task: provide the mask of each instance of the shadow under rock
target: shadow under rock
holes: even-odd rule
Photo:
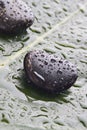
[[[23,31],[22,32],[13,34],[14,33],[8,33],[0,32],[0,39],[3,39],[7,41],[9,39],[18,39],[16,38],[21,39],[21,37],[25,36],[26,34],[27,36],[27,31],[25,30]]]
[[[20,82],[19,80],[20,84],[20,86],[23,86],[21,88],[17,86],[16,86],[19,91],[23,92],[26,96],[27,97],[28,96],[37,100],[48,101],[52,101],[61,103],[62,102],[68,103],[67,99],[66,98],[71,92],[68,90],[58,94],[52,93],[40,88],[39,88],[34,84],[30,81],[28,80],[27,79],[24,73],[23,72],[20,78]]]

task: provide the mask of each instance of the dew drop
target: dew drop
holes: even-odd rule
[[[43,68],[43,65],[42,64],[38,65],[42,68]]]
[[[59,63],[63,63],[63,61],[61,60],[59,60]]]
[[[51,59],[52,64],[53,63],[57,61],[55,59]]]
[[[62,76],[61,80],[63,81],[64,79]]]
[[[69,70],[69,67],[67,67],[67,70]]]
[[[45,63],[43,64],[48,65],[48,62],[46,61],[43,62]]]
[[[54,81],[55,84],[57,84],[57,81]]]
[[[58,69],[57,74],[62,74],[62,72],[63,71],[59,70]]]
[[[41,56],[41,57],[45,57],[43,53]]]
[[[36,57],[37,57],[36,53],[35,56]]]
[[[74,72],[73,68],[71,71],[72,72]]]
[[[52,67],[52,64],[49,64],[49,67]]]
[[[38,59],[38,61],[41,61],[41,59]]]

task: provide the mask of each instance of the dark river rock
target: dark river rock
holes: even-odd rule
[[[30,8],[31,7],[28,7],[26,3],[20,0],[0,0],[0,32],[3,33],[10,34],[14,34],[22,32],[24,30],[26,30],[26,28],[31,26],[33,22],[34,19],[33,14]]]
[[[76,66],[69,62],[69,61],[62,59],[61,60],[58,56],[51,54],[49,54],[44,51],[36,50],[38,51],[32,51],[26,54],[24,61],[24,68],[27,76],[29,80],[31,80],[34,84],[40,88],[41,88],[49,92],[55,93],[59,93],[65,90],[66,90],[72,86],[75,82],[78,76],[77,75],[77,70]]]

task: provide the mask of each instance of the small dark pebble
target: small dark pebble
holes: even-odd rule
[[[68,61],[63,59],[59,59],[59,57],[55,56],[56,55],[46,53],[45,51],[35,50],[36,51],[32,51],[26,54],[24,61],[24,66],[25,72],[29,81],[30,79],[36,87],[37,85],[37,88],[40,88],[46,90],[48,92],[57,93],[64,92],[62,91],[66,90],[72,86],[75,82],[78,76],[77,75],[77,70],[76,66],[75,66],[71,63]],[[42,56],[43,54],[43,58]]]
[[[25,29],[26,31],[26,28],[31,26],[33,22],[34,18],[33,14],[30,8],[31,7],[28,7],[26,3],[21,0],[0,0],[0,33],[13,34],[17,34],[23,32]]]

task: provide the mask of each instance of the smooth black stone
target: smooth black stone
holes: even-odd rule
[[[21,0],[0,0],[0,33],[12,34],[16,34],[21,32],[25,30],[26,30],[26,28],[31,26],[34,20],[34,17],[32,12],[30,8],[31,7],[28,7],[26,3]]]
[[[49,92],[55,93],[59,93],[64,91],[65,90],[66,90],[72,86],[75,82],[78,76],[77,74],[77,70],[76,66],[75,66],[71,63],[68,61],[63,59],[59,59],[59,57],[55,55],[46,53],[45,51],[35,50],[36,51],[32,51],[28,53],[27,53],[24,59],[24,66],[25,72],[27,76],[27,78],[33,82],[36,86],[45,90]]]

